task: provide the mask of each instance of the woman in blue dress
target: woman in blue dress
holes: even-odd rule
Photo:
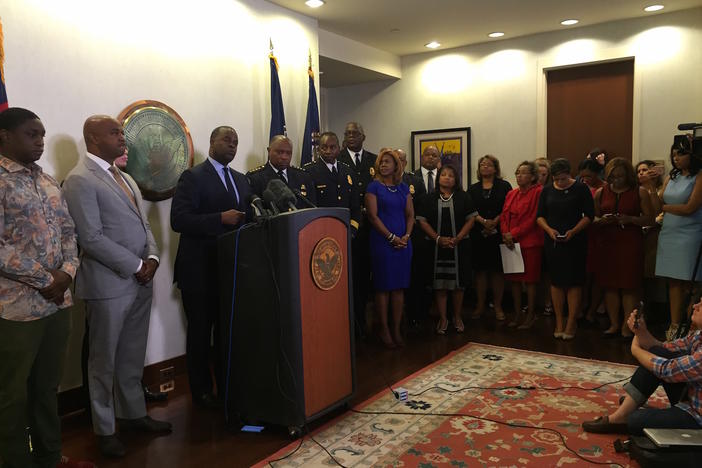
[[[409,287],[410,280],[412,249],[410,237],[414,224],[414,210],[409,188],[406,184],[402,183],[402,168],[397,151],[385,148],[380,151],[375,164],[375,180],[368,185],[364,199],[368,218],[373,228],[370,233],[370,246],[372,275],[375,292],[375,305],[381,323],[380,339],[388,349],[404,345],[400,329],[404,300],[404,289]],[[393,319],[393,331],[391,335],[388,323],[388,302],[391,306]]]
[[[662,200],[663,224],[659,235],[656,259],[656,276],[668,279],[671,322],[665,337],[669,340],[676,336],[682,317],[683,309],[687,308],[687,304],[683,304],[686,289],[691,286],[693,272],[702,240],[702,175],[700,171],[702,160],[691,155],[691,148],[689,140],[685,139],[672,146],[670,157],[673,168],[664,183]],[[698,265],[695,281],[702,281],[702,265]]]

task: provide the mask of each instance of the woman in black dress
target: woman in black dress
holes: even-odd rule
[[[569,161],[561,158],[552,163],[551,168],[553,184],[544,188],[541,195],[537,212],[537,222],[544,231],[545,239],[544,247],[547,269],[551,278],[551,293],[556,316],[556,329],[553,337],[568,340],[574,338],[577,325],[576,316],[580,306],[582,287],[585,282],[585,265],[587,249],[587,236],[586,229],[594,215],[594,206],[592,196],[587,186],[571,178]],[[563,314],[566,298],[568,306],[568,318],[564,329]]]
[[[461,189],[457,170],[449,164],[441,167],[436,178],[436,191],[423,197],[417,212],[417,220],[421,229],[430,240],[435,241],[433,269],[433,285],[436,306],[440,316],[436,329],[437,334],[445,334],[448,325],[447,314],[447,302],[448,290],[452,293],[454,324],[457,332],[464,332],[464,326],[461,315],[464,291],[470,281],[470,246],[467,238],[475,220],[477,213],[469,194]]]
[[[477,174],[478,182],[470,186],[469,192],[478,213],[470,235],[473,254],[471,258],[472,267],[475,273],[475,283],[477,302],[475,310],[471,318],[479,318],[485,310],[488,278],[492,287],[494,308],[497,320],[504,320],[505,316],[502,306],[502,299],[504,288],[504,281],[502,271],[502,264],[499,246],[501,239],[499,220],[507,193],[512,189],[511,185],[501,178],[501,174],[499,161],[494,155],[485,155],[479,159]]]

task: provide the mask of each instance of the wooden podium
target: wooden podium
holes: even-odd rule
[[[298,433],[304,424],[347,402],[355,392],[355,381],[352,283],[350,272],[349,210],[341,208],[315,208],[289,212],[271,217],[257,224],[246,225],[236,232],[226,234],[219,238],[220,322],[225,388],[218,393],[224,396],[227,419],[237,416],[247,423],[286,425],[294,433]]]

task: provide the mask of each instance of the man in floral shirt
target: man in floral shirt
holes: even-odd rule
[[[33,112],[19,108],[10,108],[0,113],[0,456],[4,467],[55,467],[61,458],[61,436],[56,394],[61,378],[70,326],[69,306],[73,303],[69,287],[79,264],[74,225],[58,184],[35,163],[43,153],[45,129],[39,119]],[[26,427],[29,427],[33,451],[30,455]]]

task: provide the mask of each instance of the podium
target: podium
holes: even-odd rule
[[[355,392],[355,380],[352,279],[350,272],[349,210],[342,208],[312,208],[283,213],[224,235],[218,239],[221,349],[225,383],[224,400],[227,420],[238,417],[246,423],[283,425],[298,434],[306,423],[346,403]]]

